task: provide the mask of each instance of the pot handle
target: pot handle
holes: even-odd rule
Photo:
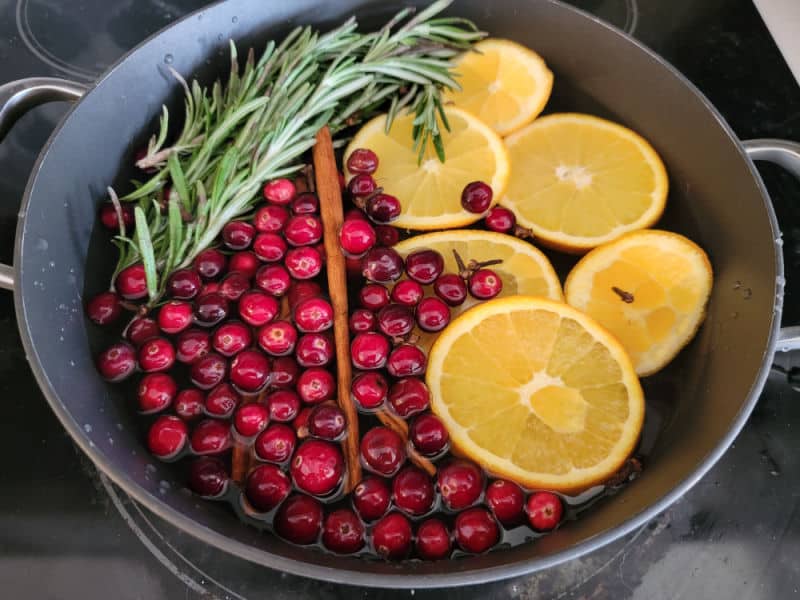
[[[755,139],[741,142],[750,159],[754,161],[762,160],[774,163],[784,168],[800,180],[800,143],[777,139]],[[800,326],[781,328],[778,337],[776,350],[783,352],[800,349]]]
[[[0,142],[4,138],[15,122],[30,109],[44,103],[54,101],[68,101],[73,102],[79,100],[88,88],[82,84],[58,78],[36,77],[13,81],[0,85]],[[0,264],[0,288],[11,290],[14,286],[14,269],[11,265]]]

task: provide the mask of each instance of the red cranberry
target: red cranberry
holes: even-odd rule
[[[229,476],[225,465],[219,458],[211,456],[203,456],[193,460],[189,468],[189,486],[192,491],[202,497],[209,498],[215,498],[223,495],[228,486]]]
[[[272,364],[272,371],[270,377],[270,382],[271,386],[277,389],[293,388],[297,380],[300,372],[300,368],[295,359],[288,356],[275,358]]]
[[[317,244],[322,239],[323,229],[321,221],[316,217],[309,215],[296,215],[289,218],[284,228],[284,233],[287,242],[293,246],[305,246]]]
[[[262,460],[277,463],[284,463],[292,456],[296,443],[296,436],[294,430],[290,426],[280,423],[275,423],[270,425],[258,435],[254,444],[254,450],[257,457]]]
[[[352,333],[360,333],[374,330],[376,325],[376,318],[373,312],[366,309],[360,308],[355,310],[354,310],[349,319],[349,328]]]
[[[435,494],[433,484],[426,473],[416,467],[410,466],[400,471],[393,480],[392,485],[395,506],[402,511],[413,516],[422,515],[430,511],[433,506]]]
[[[256,236],[253,246],[253,250],[257,258],[266,262],[276,262],[281,260],[286,253],[288,247],[285,240],[279,235],[275,233],[261,233]]]
[[[322,525],[323,512],[322,506],[318,500],[304,494],[296,494],[289,497],[282,503],[275,516],[274,525],[276,533],[283,538],[293,543],[303,545],[310,544],[316,541]]]
[[[229,301],[237,301],[250,287],[250,279],[241,272],[236,271],[228,273],[220,284],[219,293]]]
[[[502,279],[492,270],[483,268],[473,273],[469,279],[469,291],[472,296],[478,299],[487,300],[496,297],[503,289]]]
[[[530,525],[537,531],[549,531],[553,529],[560,523],[563,513],[563,506],[559,497],[551,492],[536,492],[530,495],[526,504],[526,511]]]
[[[172,401],[177,391],[177,385],[174,379],[170,375],[163,373],[152,373],[144,376],[139,384],[137,392],[140,413],[148,414],[162,411],[168,407]]]
[[[379,283],[389,283],[399,279],[403,271],[403,260],[399,254],[392,248],[386,247],[374,247],[366,254],[362,260],[362,273],[365,278],[371,281]]]
[[[267,205],[260,208],[256,213],[253,222],[256,230],[262,233],[280,233],[289,217],[289,213],[285,207],[274,205]]]
[[[189,329],[182,332],[176,339],[176,359],[180,362],[186,364],[192,364],[207,354],[211,348],[211,342],[209,333],[199,329]]]
[[[225,376],[227,371],[227,364],[223,357],[214,353],[209,353],[195,361],[191,366],[190,377],[192,383],[197,387],[203,390],[207,390],[215,386],[221,382]]]
[[[391,386],[388,396],[389,401],[394,411],[400,416],[404,418],[417,414],[428,409],[430,402],[430,396],[428,388],[422,380],[412,377],[399,379]]]
[[[219,292],[220,286],[219,282],[215,281],[208,281],[203,284],[198,293],[198,297],[202,297],[208,294],[211,294]]]
[[[110,231],[116,232],[120,230],[119,223],[119,217],[113,202],[107,201],[101,204],[99,213],[101,221],[104,227]],[[130,233],[130,228],[134,226],[134,210],[129,204],[123,203],[121,207],[122,220],[126,228],[126,233]]]
[[[313,214],[319,212],[319,200],[316,194],[311,192],[305,192],[298,195],[291,203],[290,208],[294,215]]]
[[[493,206],[486,216],[484,221],[487,228],[491,231],[507,234],[514,230],[516,223],[516,219],[514,213],[509,209],[499,206]]]
[[[336,392],[336,380],[331,372],[322,368],[309,368],[302,373],[298,379],[297,384],[297,391],[300,397],[305,403],[312,404],[318,404],[334,397]]]
[[[427,364],[427,359],[423,351],[418,347],[412,344],[408,344],[404,343],[399,345],[392,350],[386,362],[386,368],[390,375],[397,378],[404,377],[418,376],[424,374]]]
[[[300,280],[310,279],[316,276],[321,272],[323,264],[323,259],[321,254],[316,248],[309,246],[294,248],[287,252],[284,262],[285,266],[292,278]]]
[[[511,481],[503,480],[496,480],[486,488],[485,501],[496,517],[503,525],[512,526],[519,524],[522,519],[525,500],[523,492],[519,486]]]
[[[180,390],[175,398],[173,408],[176,414],[181,418],[187,421],[193,420],[203,414],[204,410],[205,398],[203,393],[199,390],[192,388]]]
[[[232,383],[240,390],[244,393],[252,394],[260,391],[267,385],[270,373],[270,367],[268,358],[260,351],[256,349],[248,349],[238,353],[231,363],[229,376]]]
[[[403,338],[411,332],[414,326],[414,317],[410,308],[400,304],[389,304],[381,309],[377,316],[377,321],[378,327],[382,333],[393,339]]]
[[[256,255],[250,251],[240,251],[231,255],[229,262],[229,271],[239,273],[249,280],[253,277],[261,264]]]
[[[144,298],[148,293],[144,267],[142,263],[137,263],[122,270],[117,276],[115,282],[115,286],[118,293],[124,298],[128,300],[136,300]]]
[[[400,216],[402,209],[399,200],[395,197],[389,194],[379,193],[368,198],[365,207],[365,211],[369,218],[376,223],[381,224],[387,224],[395,220]]]
[[[436,332],[440,331],[450,323],[450,310],[447,304],[442,300],[436,297],[429,297],[423,299],[416,308],[416,320],[421,330],[428,332]]]
[[[266,399],[270,414],[270,419],[279,422],[290,422],[296,417],[301,407],[301,402],[299,397],[293,390],[283,389],[272,392],[268,395]]]
[[[212,292],[200,295],[195,301],[194,315],[196,324],[205,327],[212,327],[227,317],[229,309],[229,304],[227,299],[218,292]]]
[[[340,438],[344,433],[346,426],[346,419],[341,409],[337,406],[330,404],[320,404],[313,409],[308,419],[307,426],[310,434],[314,436],[325,440],[334,441]]]
[[[388,339],[379,333],[370,332],[356,334],[351,344],[351,358],[353,366],[362,370],[370,370],[382,368],[387,362],[387,358],[389,354],[390,346]]]
[[[130,323],[126,331],[127,338],[137,347],[147,340],[158,335],[160,331],[155,320],[147,317],[136,317]]]
[[[226,246],[233,250],[243,250],[249,247],[252,242],[255,235],[255,227],[251,224],[244,221],[231,221],[224,226],[222,232],[222,237]]]
[[[169,277],[167,285],[168,292],[173,298],[186,300],[193,299],[198,293],[202,285],[202,281],[198,273],[191,269],[179,269]]]
[[[298,338],[297,331],[293,325],[286,321],[274,321],[265,325],[258,330],[257,337],[258,343],[261,348],[271,356],[284,356],[289,354],[293,351]]]
[[[194,261],[194,267],[203,279],[214,279],[220,275],[224,270],[226,266],[226,258],[220,251],[213,248],[209,248],[199,253]]]
[[[138,356],[139,367],[145,372],[150,372],[165,371],[172,367],[175,361],[175,351],[171,343],[165,338],[156,337],[150,339],[143,343],[139,349]]]
[[[242,323],[235,321],[229,321],[219,326],[215,331],[212,338],[212,344],[215,351],[226,357],[230,357],[235,355],[251,345],[252,340],[251,329]]]
[[[389,292],[384,286],[376,283],[371,283],[365,285],[359,289],[359,300],[362,307],[368,310],[377,311],[389,303]]]
[[[356,218],[352,218],[344,221],[339,234],[339,242],[343,251],[347,256],[356,257],[360,257],[376,244],[376,233],[372,226],[365,220]]]
[[[450,273],[445,273],[438,278],[434,283],[434,291],[437,296],[450,306],[459,306],[466,300],[467,294],[467,289],[464,280],[458,275]]]
[[[450,510],[460,510],[470,506],[478,500],[483,490],[483,474],[479,467],[473,463],[465,460],[455,460],[438,470],[437,479],[439,489],[444,503]]]
[[[97,368],[103,378],[110,382],[116,383],[125,379],[131,375],[136,369],[136,351],[130,344],[123,342],[117,342],[99,354],[96,362]]]
[[[391,247],[397,244],[400,239],[400,234],[397,228],[389,225],[376,225],[375,227],[377,242],[378,245],[387,247]]]
[[[271,295],[277,297],[283,296],[289,289],[291,281],[289,273],[282,265],[271,264],[262,266],[255,274],[255,284],[258,288]]]
[[[393,288],[391,294],[391,300],[396,303],[404,306],[413,307],[417,305],[424,296],[424,291],[421,284],[412,280],[403,280],[396,283]]]
[[[450,533],[444,523],[440,520],[436,518],[431,518],[421,523],[417,529],[416,540],[416,546],[417,554],[424,560],[439,560],[447,558],[451,552],[451,542]]]
[[[434,250],[427,249],[423,249],[412,252],[405,259],[406,268],[406,272],[411,279],[421,284],[426,285],[433,283],[442,273],[444,268],[444,260],[440,253]]]
[[[334,490],[341,480],[344,469],[344,461],[338,446],[330,443],[318,440],[309,440],[300,445],[295,454],[290,467],[292,478],[298,488],[308,493],[319,496],[327,495]]]
[[[406,451],[401,437],[393,431],[383,426],[378,426],[371,429],[361,438],[360,451],[362,458],[368,467],[377,473],[386,476],[390,476],[397,472],[406,459]]]
[[[115,322],[121,316],[122,312],[121,299],[116,293],[108,291],[99,294],[95,296],[87,303],[86,312],[90,320],[99,325],[106,325]]]
[[[190,439],[190,445],[193,452],[198,455],[215,454],[219,454],[225,451],[230,447],[231,443],[230,427],[229,423],[212,419],[206,419],[197,424],[192,432]]]
[[[427,456],[434,456],[442,452],[447,448],[449,441],[449,434],[443,423],[437,416],[430,413],[426,413],[416,417],[411,425],[409,433],[409,439],[420,453]]]
[[[384,376],[378,372],[373,371],[362,373],[355,377],[351,385],[351,392],[354,399],[360,408],[368,410],[376,409],[383,405],[387,397],[388,388],[388,384]]]
[[[489,511],[481,507],[476,507],[463,511],[457,515],[454,526],[455,538],[460,548],[466,552],[477,554],[487,551],[499,541],[499,527]]]
[[[294,281],[289,289],[288,298],[290,310],[293,311],[295,306],[302,300],[306,298],[318,296],[322,294],[322,288],[317,282],[311,281]]]
[[[323,525],[322,542],[327,549],[338,554],[348,554],[356,552],[364,546],[364,541],[365,532],[363,524],[353,511],[345,508],[332,511],[326,518]]]
[[[296,345],[295,356],[299,365],[303,367],[319,367],[327,365],[333,358],[335,349],[333,342],[329,336],[323,333],[309,333],[300,337]]]
[[[333,325],[334,313],[332,305],[325,298],[315,297],[300,300],[296,305],[293,312],[293,319],[299,331],[306,333],[313,332],[311,333],[321,332],[330,329]]]
[[[158,315],[158,325],[163,332],[170,334],[176,334],[186,329],[192,324],[193,318],[193,314],[192,305],[186,301],[176,300],[166,302],[159,310]]]
[[[250,504],[257,510],[267,512],[273,509],[286,498],[291,490],[291,483],[287,475],[276,466],[268,464],[262,464],[253,469],[248,476],[245,486],[245,495]]]
[[[390,500],[390,491],[385,480],[381,478],[372,476],[367,476],[359,483],[353,491],[352,499],[354,507],[364,521],[371,521],[379,518],[383,516],[389,508]]]
[[[307,406],[302,408],[298,414],[292,422],[292,426],[299,437],[304,438],[308,436],[307,423],[313,409],[313,406]]]
[[[363,148],[357,148],[349,155],[346,161],[346,168],[351,173],[361,173],[371,175],[377,170],[379,162],[378,157],[372,150]]]
[[[216,418],[228,418],[232,415],[234,410],[240,402],[241,398],[237,392],[227,383],[220,383],[208,392],[205,401],[205,413],[209,416]]]
[[[372,543],[375,551],[381,558],[395,560],[404,558],[410,553],[412,538],[412,530],[408,519],[399,513],[394,512],[387,515],[375,524],[372,533]]]
[[[491,187],[485,183],[480,181],[476,181],[467,184],[462,192],[461,199],[462,207],[469,212],[478,214],[484,212],[489,209],[493,196],[493,191]]]
[[[242,295],[239,301],[239,316],[248,324],[255,327],[260,327],[273,320],[280,310],[280,304],[274,297],[257,290],[251,290]]]
[[[357,174],[349,180],[347,188],[351,195],[357,197],[361,197],[368,196],[376,191],[377,185],[374,179],[369,174]]]
[[[289,204],[295,196],[297,192],[296,188],[293,182],[285,178],[281,178],[267,182],[263,188],[263,195],[266,200],[275,204],[282,205]]]
[[[168,460],[173,458],[181,452],[186,444],[188,433],[188,428],[185,422],[177,417],[169,415],[162,415],[152,424],[149,430],[147,440],[148,448],[153,455],[163,460]]]

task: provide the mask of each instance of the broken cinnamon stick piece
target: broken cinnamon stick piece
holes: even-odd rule
[[[396,432],[402,439],[405,445],[409,459],[413,464],[427,473],[431,477],[436,476],[436,467],[431,461],[417,452],[413,445],[409,444],[409,432],[407,423],[400,417],[386,409],[379,409],[375,414],[378,419],[388,428]]]

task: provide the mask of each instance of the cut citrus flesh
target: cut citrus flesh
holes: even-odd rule
[[[506,194],[500,202],[514,211],[520,224],[531,229],[541,243],[563,251],[580,253],[617,238],[627,232],[651,226],[663,214],[668,190],[668,178],[662,161],[650,144],[635,132],[618,124],[585,114],[565,113],[544,116],[505,139],[513,165]]]
[[[442,332],[430,352],[427,376],[434,411],[445,423],[456,451],[473,459],[492,474],[511,479],[526,487],[577,492],[610,478],[632,452],[640,435],[644,414],[644,401],[641,387],[629,358],[620,343],[592,318],[563,303],[526,296],[511,296],[482,303],[460,315]]]
[[[533,121],[543,109],[551,93],[553,82],[553,75],[539,55],[531,50],[512,41],[501,39],[486,39],[476,44],[473,51],[464,53],[455,59],[455,69],[461,90],[450,90],[445,93],[445,99],[473,113],[495,130],[500,135],[505,136]]]
[[[694,336],[704,317],[706,305],[712,288],[712,268],[705,252],[697,244],[682,236],[668,231],[647,230],[630,233],[615,241],[597,248],[584,256],[569,274],[565,284],[565,295],[569,304],[590,315],[615,335],[626,349],[639,375],[649,375],[659,370],[672,360]]]
[[[394,120],[388,135],[385,131],[386,115],[379,116],[365,124],[357,133],[345,151],[345,165],[348,156],[355,148],[369,148],[377,154],[380,160],[378,168],[373,177],[384,192],[396,196],[403,208],[400,217],[392,223],[396,227],[419,230],[446,229],[469,225],[484,216],[466,211],[461,204],[461,193],[468,183],[480,180],[491,186],[493,193],[493,204],[504,194],[509,175],[508,153],[500,137],[480,120],[466,111],[453,107],[445,108],[450,130],[442,133],[446,161],[440,162],[430,143],[420,164],[413,146],[412,127],[414,115],[400,115]]]

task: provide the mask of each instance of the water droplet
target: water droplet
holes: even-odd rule
[[[65,340],[64,336],[59,336],[59,342],[64,342]]]
[[[56,264],[54,261],[50,261],[49,264],[50,267],[53,268],[57,265]]]
[[[62,310],[68,310],[69,308],[66,304],[62,303],[61,302],[58,306],[59,309]],[[62,330],[63,332],[63,329]]]
[[[86,433],[91,433],[92,431],[92,427],[91,425],[87,423],[88,424],[84,424],[84,429]]]
[[[231,18],[231,22],[233,23],[237,23],[238,21],[238,16],[234,16]]]
[[[36,249],[42,251],[46,251],[49,246],[48,241],[42,238],[39,238],[36,243],[35,246]]]
[[[69,363],[71,367],[75,367],[76,365],[76,364],[74,360],[70,360]]]
[[[157,470],[155,466],[152,464],[148,463],[145,467],[145,471],[148,473],[153,473]]]
[[[118,430],[122,431],[124,428],[122,424],[122,423],[117,422],[119,423],[116,423],[116,426]]]
[[[171,53],[169,53],[164,56],[164,60],[163,58],[165,64],[172,64],[174,57]]]
[[[113,446],[114,444],[114,439],[110,437],[108,438],[109,444]]]

